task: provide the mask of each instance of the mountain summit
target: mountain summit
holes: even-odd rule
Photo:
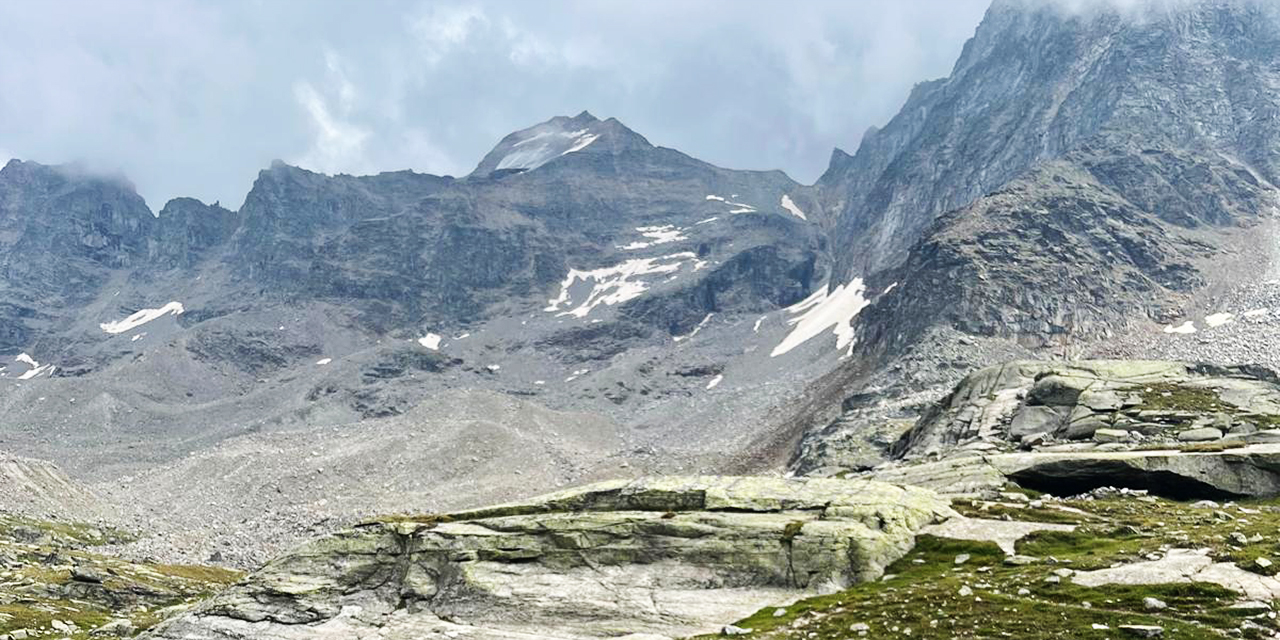
[[[866,138],[854,157],[838,153],[819,183],[826,206],[838,217],[841,250],[837,270],[842,279],[900,264],[910,247],[939,215],[974,202],[1037,164],[1106,138],[1138,144],[1204,148],[1231,155],[1274,183],[1278,168],[1274,151],[1280,130],[1274,115],[1280,107],[1280,96],[1270,89],[1276,80],[1275,55],[1280,39],[1273,10],[1265,3],[1216,0],[1150,4],[1145,10],[1113,8],[1108,2],[1071,12],[1053,3],[1001,0],[992,6],[948,78],[917,85],[898,117]]]
[[[652,147],[645,139],[612,118],[602,121],[584,111],[573,118],[561,116],[506,136],[480,163],[470,176],[486,176],[502,172],[520,172],[532,170],[563,157],[590,149],[587,155],[602,153],[615,154],[628,149]]]

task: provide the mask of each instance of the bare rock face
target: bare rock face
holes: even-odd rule
[[[1273,435],[1280,422],[1280,378],[1270,369],[1149,361],[1090,361],[1059,363],[1022,361],[988,368],[967,377],[950,395],[931,408],[894,446],[894,453],[905,465],[875,474],[878,479],[919,484],[958,493],[989,490],[1010,479],[1030,487],[1064,496],[1103,486],[1126,486],[1178,497],[1280,496],[1280,450]]]
[[[147,637],[176,639],[285,638],[596,638],[649,634],[666,637],[704,632],[765,606],[784,603],[805,593],[834,591],[855,582],[877,579],[887,565],[911,550],[918,529],[954,516],[946,502],[927,490],[856,480],[711,477],[673,477],[597,484],[521,503],[435,517],[401,518],[371,523],[313,542],[269,564],[257,574],[194,611],[161,626]]]
[[[69,517],[81,520],[95,520],[110,511],[110,507],[85,486],[69,477],[57,466],[49,462],[16,456],[0,451],[0,513],[16,514],[40,517]]]

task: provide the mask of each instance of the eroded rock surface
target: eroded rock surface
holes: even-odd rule
[[[881,576],[885,567],[911,550],[918,529],[955,515],[932,491],[858,480],[703,477],[609,482],[547,496],[533,501],[443,516],[400,519],[371,523],[314,542],[267,565],[262,571],[190,614],[163,625],[148,637],[182,639],[277,638],[595,638],[647,634],[673,636],[704,632],[769,604],[781,604],[807,593],[832,591]]]
[[[1069,496],[1102,486],[1124,486],[1181,498],[1280,495],[1280,431],[1280,379],[1274,371],[1259,367],[1221,367],[1213,365],[1139,361],[1088,361],[1061,363],[1021,361],[984,369],[966,378],[950,395],[931,408],[893,447],[900,464],[877,470],[874,478],[937,488],[950,494],[991,491],[1010,479],[1028,487]]]

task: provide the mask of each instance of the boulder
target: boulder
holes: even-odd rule
[[[1178,440],[1185,442],[1200,442],[1218,440],[1222,438],[1224,434],[1220,429],[1210,427],[1202,428],[1183,431],[1178,434]]]
[[[579,638],[647,633],[673,637],[718,631],[716,623],[741,618],[765,606],[782,604],[804,593],[831,592],[856,582],[878,579],[886,566],[909,551],[920,528],[954,516],[946,501],[930,491],[863,480],[702,477],[608,482],[524,502],[450,515],[373,522],[315,541],[268,564],[262,571],[192,612],[162,625],[146,638],[351,638],[373,633],[388,639],[430,637],[449,632],[468,638]]]
[[[1168,431],[1216,429],[1220,432],[1237,424],[1267,425],[1280,424],[1280,385],[1276,374],[1258,367],[1229,367],[1171,362],[1139,361],[1017,362],[985,368],[964,379],[948,396],[927,411],[893,446],[891,452],[896,459],[918,459],[951,453],[957,443],[976,437],[1018,443],[1023,436],[1044,431],[1049,439],[1088,440],[1100,429],[1125,429],[1153,435]]]
[[[1131,436],[1129,431],[1117,429],[1107,429],[1099,429],[1093,433],[1093,438],[1096,442],[1103,443],[1118,443],[1128,441]]]
[[[990,455],[980,458],[957,458],[897,465],[878,470],[868,476],[879,481],[914,485],[933,489],[944,494],[962,496],[995,496],[1007,482],[1012,481],[1023,486],[1059,496],[1077,495],[1099,487],[1110,486],[1147,490],[1156,494],[1177,499],[1267,497],[1280,496],[1280,444],[1254,445],[1214,452],[1185,453],[1176,449],[1113,451],[1086,450],[1021,452]]]

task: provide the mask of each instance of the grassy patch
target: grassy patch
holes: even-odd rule
[[[853,637],[930,639],[977,638],[1118,640],[1129,636],[1117,628],[1121,625],[1152,625],[1164,628],[1163,638],[1190,640],[1230,637],[1252,639],[1269,637],[1280,628],[1272,617],[1230,608],[1244,597],[1219,585],[1197,583],[1085,587],[1074,583],[1063,569],[1086,571],[1148,560],[1171,548],[1208,548],[1215,561],[1251,564],[1257,556],[1280,561],[1280,502],[1269,500],[1206,507],[1151,497],[1116,496],[1097,499],[1065,501],[1058,504],[1081,511],[1075,532],[1041,532],[1024,538],[1017,546],[1018,554],[1038,559],[1030,564],[1005,564],[1003,554],[995,545],[922,536],[914,550],[887,569],[890,579],[858,585],[831,595],[807,599],[785,608],[781,616],[773,606],[734,624],[754,630],[752,638],[800,640],[845,640]],[[954,507],[975,517],[1027,520],[1044,509],[977,507],[980,503],[961,501]],[[1159,598],[1168,608],[1148,611],[1144,599]],[[868,624],[867,635],[860,636],[851,628]],[[964,553],[971,557],[957,566],[956,558]]]
[[[1166,411],[1182,411],[1203,413],[1224,412],[1232,412],[1236,410],[1235,406],[1221,400],[1215,390],[1167,383],[1157,383],[1136,388],[1143,400],[1142,409]]]

